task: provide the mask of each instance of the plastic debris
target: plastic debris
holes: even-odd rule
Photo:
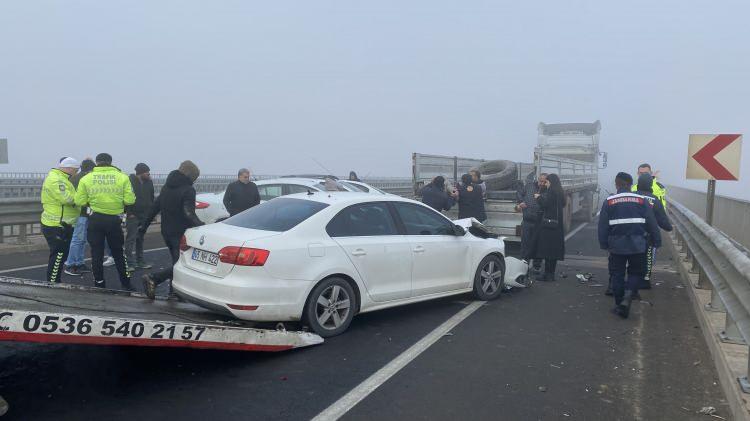
[[[451,336],[455,335],[451,332],[448,332],[443,335],[445,336]]]
[[[539,392],[545,392],[547,391],[547,387],[543,386],[539,386],[538,389]]]
[[[588,281],[583,274],[577,274],[576,277],[580,282],[586,282]]]
[[[554,364],[550,364],[551,367],[557,368],[559,369],[563,367],[555,365]]]
[[[594,284],[590,284],[587,286],[592,287],[602,287],[605,285],[596,283]]]
[[[716,408],[711,406],[708,406],[703,408],[697,412],[700,414],[705,415],[714,415],[716,412]]]

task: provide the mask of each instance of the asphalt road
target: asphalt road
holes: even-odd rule
[[[566,276],[553,283],[535,283],[531,289],[514,291],[481,307],[347,412],[345,419],[392,419],[627,420],[706,419],[695,412],[705,406],[716,406],[719,415],[729,418],[729,412],[686,292],[666,257],[657,262],[655,289],[641,293],[647,302],[636,303],[630,320],[622,320],[609,313],[613,302],[603,295],[607,263],[595,244],[593,223],[568,240],[568,257],[558,270]],[[301,420],[313,418],[469,304],[470,296],[455,297],[357,316],[348,332],[316,347],[275,354],[100,346],[45,345],[12,343],[0,344],[0,393],[10,404],[7,420],[72,420],[105,417],[110,420],[207,419],[270,419]],[[45,263],[45,252],[0,257],[0,271]],[[44,267],[3,273],[7,275],[41,280]],[[165,250],[146,254],[152,262],[169,262]],[[147,240],[147,248],[163,246],[155,236]],[[594,274],[588,282],[576,280],[576,273]],[[118,285],[114,271],[107,271],[111,286]],[[66,277],[64,281],[91,282],[87,279]]]

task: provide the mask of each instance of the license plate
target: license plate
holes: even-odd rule
[[[194,249],[192,255],[192,259],[197,261],[211,265],[216,266],[218,265],[219,258],[218,254],[198,249]]]

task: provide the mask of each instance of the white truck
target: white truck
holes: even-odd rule
[[[569,230],[574,220],[589,221],[593,218],[597,210],[598,198],[598,169],[606,167],[606,154],[599,151],[599,143],[601,124],[597,121],[593,123],[571,123],[553,124],[539,123],[537,146],[533,149],[533,163],[515,162],[515,182],[525,182],[529,174],[533,172],[536,177],[541,173],[555,173],[559,176],[568,199],[564,214],[564,227]],[[471,169],[485,167],[490,160],[414,153],[412,157],[413,184],[417,197],[422,186],[439,175],[455,182]],[[523,215],[515,210],[516,200],[516,188],[510,188],[505,190],[488,191],[485,207],[487,215],[486,226],[492,231],[502,236],[506,237],[506,241],[520,241],[520,227]],[[455,206],[448,214],[452,218],[457,218],[457,210]]]

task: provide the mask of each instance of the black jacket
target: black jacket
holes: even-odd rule
[[[181,237],[188,228],[204,225],[195,214],[195,201],[196,193],[189,178],[177,170],[173,170],[168,176],[165,184],[162,188],[160,194],[151,207],[141,231],[145,231],[157,214],[161,213],[161,232],[164,237]]]
[[[538,220],[539,206],[533,194],[539,193],[539,187],[537,182],[529,180],[517,194],[517,204],[524,203],[528,206],[522,210],[523,217],[523,221],[533,224],[537,224]]]
[[[422,188],[421,192],[422,198],[422,202],[427,205],[438,211],[448,210],[455,204],[455,200],[443,190],[439,189],[432,184],[428,184]]]
[[[459,185],[458,210],[458,215],[459,219],[474,217],[481,222],[487,220],[483,197],[483,191],[481,185],[473,183],[467,186]]]
[[[80,180],[91,171],[81,171],[77,173],[70,177],[70,181],[77,190]],[[89,208],[87,206],[83,206],[81,209],[80,217],[88,217],[88,212]]]
[[[250,182],[246,184],[238,180],[229,184],[223,198],[223,202],[231,217],[232,216],[259,204],[261,199],[256,183]]]
[[[536,201],[541,218],[540,223],[536,225],[532,238],[532,243],[527,252],[527,256],[521,256],[528,259],[532,258],[563,260],[565,255],[565,247],[563,217],[563,199],[551,191],[547,190],[540,194]],[[550,223],[545,224],[543,220],[550,220],[557,221],[556,226],[552,227]]]
[[[148,180],[141,182],[135,174],[130,174],[130,180],[136,199],[134,204],[126,207],[126,213],[129,215],[136,215],[137,217],[142,219],[146,217],[154,201],[154,188],[152,180]]]
[[[670,232],[673,230],[671,223],[667,214],[660,200],[650,192],[638,190],[637,193],[645,197],[653,209],[656,220],[659,227],[660,228],[665,231]]]

